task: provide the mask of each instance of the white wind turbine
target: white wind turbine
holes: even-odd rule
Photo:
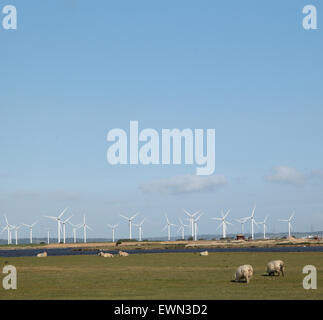
[[[13,228],[12,228],[15,232],[15,244],[18,245],[18,231],[21,227],[21,225],[19,226],[13,226]]]
[[[178,232],[181,232],[182,238],[183,241],[185,238],[185,227],[189,227],[189,225],[185,225],[181,219],[179,218],[178,217],[180,224],[180,228],[179,226]]]
[[[23,223],[23,225],[29,228],[30,236],[30,244],[32,244],[32,231],[33,227],[37,224],[38,221],[34,222],[33,224],[29,225]]]
[[[191,235],[194,239],[194,218],[200,211],[200,210],[194,213],[190,213],[184,209],[183,209],[185,213],[189,218],[188,218],[190,222],[191,231]]]
[[[75,244],[77,241],[76,235],[76,231],[82,227],[82,225],[80,224],[75,225],[69,221],[68,223],[71,225],[73,232],[73,240]]]
[[[65,245],[66,241],[66,223],[70,221],[69,220],[74,216],[72,214],[70,217],[63,221],[61,221],[61,222],[63,226],[63,242]]]
[[[221,213],[221,217],[219,218],[220,217],[211,218],[211,219],[219,221],[221,221],[221,223],[216,230],[218,230],[222,225],[222,237],[225,238],[226,238],[227,225],[232,225],[232,223],[226,220],[227,217],[230,211],[229,209],[224,216],[223,214],[223,210]]]
[[[137,224],[133,224],[137,227],[138,227],[139,235],[139,241],[142,241],[142,226],[145,220],[144,218],[141,223]]]
[[[129,238],[131,241],[132,237],[132,220],[140,213],[137,213],[131,217],[130,218],[125,216],[121,215],[120,216],[127,220],[129,223]]]
[[[197,223],[199,219],[200,219],[203,214],[201,214],[195,219],[194,220],[194,240],[197,241],[197,237],[198,227]]]
[[[85,214],[83,217],[83,224],[80,226],[83,227],[84,243],[86,243],[87,239],[86,234],[86,230],[88,229],[93,231],[93,229],[92,229],[86,224],[85,219]]]
[[[290,217],[289,219],[284,220],[280,220],[278,221],[284,222],[288,222],[288,233],[290,239],[291,236],[291,228],[292,230],[291,222],[295,214],[294,212]]]
[[[265,217],[264,221],[260,222],[256,222],[260,225],[263,225],[263,238],[266,239],[266,230],[267,226],[266,223],[268,218],[266,215],[266,219]]]
[[[8,245],[12,243],[11,230],[12,232],[13,226],[8,223],[8,220],[6,216],[3,217],[5,217],[6,225],[1,232],[1,233],[5,230],[7,230],[8,238]]]
[[[108,224],[108,227],[112,229],[112,241],[114,244],[115,240],[115,230],[118,226],[118,224],[116,225],[112,225]]]
[[[170,241],[171,237],[171,226],[172,226],[176,227],[177,225],[170,223],[169,219],[168,218],[166,214],[165,217],[167,222],[165,226],[162,230],[163,232],[167,227],[168,231],[168,241]]]
[[[65,208],[60,214],[60,215],[56,217],[52,216],[44,216],[46,217],[57,221],[58,227],[58,243],[60,243],[60,239],[61,225],[61,219],[63,215],[66,211],[69,208]]]
[[[251,237],[253,241],[254,239],[254,225],[257,225],[257,223],[254,218],[255,211],[256,207],[256,205],[255,205],[252,212],[251,216],[244,218],[245,219],[247,220],[245,221],[249,221],[250,219],[251,225]]]
[[[242,218],[240,219],[236,219],[237,222],[241,224],[241,233],[244,234],[244,226],[248,219],[246,218]]]

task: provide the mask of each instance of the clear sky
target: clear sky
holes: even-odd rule
[[[144,236],[161,236],[165,211],[176,224],[178,215],[184,218],[182,207],[192,211],[201,209],[204,213],[199,226],[199,233],[213,233],[217,225],[210,217],[219,216],[221,210],[231,209],[229,220],[251,214],[252,206],[257,203],[256,219],[260,220],[269,215],[268,231],[285,231],[288,227],[276,220],[286,218],[295,210],[294,231],[323,230],[323,125],[323,104],[322,75],[323,34],[320,28],[323,5],[317,0],[267,1],[217,1],[209,0],[117,1],[27,0],[0,0],[0,9],[7,4],[16,5],[18,13],[18,30],[0,30],[0,54],[1,62],[0,87],[0,215],[7,214],[10,224],[29,223],[40,220],[33,235],[44,236],[47,226],[55,233],[56,223],[41,217],[47,215],[58,215],[67,205],[75,223],[80,222],[83,213],[87,213],[87,222],[95,230],[87,236],[107,237],[111,235],[106,223],[119,223],[118,237],[127,237],[127,224],[118,215],[132,215],[139,211],[138,223],[145,216]],[[216,167],[214,175],[202,182],[195,177],[196,166],[110,166],[106,160],[108,130],[115,128],[129,129],[129,120],[138,120],[140,129],[185,128],[216,128]],[[302,26],[302,8],[310,3],[317,6],[319,30],[305,31]],[[0,216],[0,228],[4,227],[4,219]],[[237,223],[229,232],[239,230]],[[189,182],[194,192],[185,188]],[[26,228],[20,235],[28,235]]]

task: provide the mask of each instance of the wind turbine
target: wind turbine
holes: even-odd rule
[[[23,225],[29,228],[30,234],[30,244],[32,244],[32,228],[36,225],[38,221],[34,222],[33,224],[29,225],[23,223]]]
[[[197,241],[197,231],[198,229],[197,222],[201,217],[203,214],[201,214],[195,219],[194,220],[194,240]]]
[[[240,219],[236,219],[237,222],[241,224],[241,233],[244,234],[244,226],[247,221],[247,218],[242,218]]]
[[[108,224],[108,228],[109,226],[112,230],[112,241],[114,244],[115,240],[115,230],[118,226],[118,224],[116,225],[112,225]]]
[[[47,244],[51,243],[50,242],[50,230],[47,230]]]
[[[178,217],[180,224],[180,228],[179,226],[178,232],[182,231],[181,232],[182,236],[182,240],[186,239],[185,238],[185,227],[189,227],[189,225],[187,225],[183,224],[183,221],[179,218]]]
[[[83,224],[80,226],[83,227],[84,241],[85,244],[87,240],[86,234],[86,231],[87,229],[92,230],[86,223],[85,220],[85,214],[83,217]]]
[[[223,214],[223,210],[221,213],[221,217],[219,219],[218,217],[212,218],[211,219],[219,221],[221,221],[221,223],[216,230],[218,230],[222,225],[222,232],[223,238],[226,238],[226,235],[227,225],[232,225],[232,223],[228,222],[226,219],[226,218],[228,215],[230,211],[229,209],[224,216]]]
[[[267,228],[266,222],[268,218],[266,215],[266,219],[265,217],[264,221],[260,222],[257,222],[258,224],[263,225],[263,238],[266,239],[266,226]]]
[[[251,237],[253,241],[254,239],[254,225],[257,225],[257,223],[254,218],[255,211],[256,207],[256,205],[255,205],[252,212],[251,216],[244,218],[245,219],[247,220],[245,221],[249,221],[250,219],[251,225]]]
[[[13,226],[12,228],[15,232],[15,240],[17,246],[18,244],[18,231],[21,227],[21,225],[19,226]]]
[[[288,232],[290,238],[291,236],[291,231],[292,227],[291,226],[291,222],[295,214],[294,212],[290,217],[289,219],[285,220],[280,220],[278,221],[284,222],[288,222]]]
[[[11,238],[11,231],[13,228],[13,226],[8,223],[8,220],[6,216],[3,217],[5,217],[6,225],[1,232],[1,233],[5,230],[7,230],[8,238],[8,245],[12,243]]]
[[[60,214],[60,215],[56,217],[52,216],[44,216],[46,217],[57,221],[58,227],[58,243],[60,243],[60,239],[61,223],[61,219],[63,215],[66,211],[69,208],[65,208]]]
[[[82,225],[80,224],[75,225],[73,224],[69,221],[68,223],[72,226],[73,234],[73,240],[75,244],[76,242],[76,231],[82,227]]]
[[[138,227],[139,231],[138,229],[139,233],[139,241],[142,241],[142,226],[145,220],[144,218],[140,224],[133,224]]]
[[[130,218],[125,216],[121,215],[120,216],[127,220],[129,223],[129,238],[131,241],[132,237],[132,220],[140,213],[137,213],[131,217]]]
[[[170,223],[169,219],[168,218],[166,214],[165,217],[167,222],[165,226],[162,230],[163,232],[167,227],[168,231],[168,240],[169,242],[171,238],[170,231],[171,226],[175,226],[176,227],[177,225]]]
[[[61,222],[63,226],[63,242],[65,245],[66,241],[66,224],[73,216],[72,214],[70,217],[65,220]]]
[[[190,213],[184,209],[183,209],[185,213],[189,218],[191,229],[191,236],[194,237],[194,218],[200,211],[200,210],[192,214],[193,213]]]

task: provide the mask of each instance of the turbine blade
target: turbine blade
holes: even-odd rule
[[[61,218],[68,208],[67,206],[61,213],[58,217],[59,218]]]
[[[192,217],[192,215],[184,209],[183,209],[187,216],[188,215],[190,217]]]
[[[69,218],[64,221],[64,223],[67,223],[73,216],[72,214]]]
[[[132,220],[137,216],[140,214],[138,213],[137,213],[131,217],[130,220]]]
[[[223,222],[216,228],[216,232],[219,228],[220,230],[220,228],[223,224]]]
[[[31,227],[35,226],[38,222],[37,220],[36,222],[34,222],[31,226]]]
[[[120,214],[120,216],[129,221],[130,219],[129,218],[125,216]]]
[[[51,216],[45,216],[43,217],[49,218],[55,220],[57,220],[57,217]]]

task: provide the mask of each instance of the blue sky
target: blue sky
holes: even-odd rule
[[[231,219],[249,215],[253,205],[257,204],[256,218],[260,219],[269,214],[269,230],[282,231],[287,227],[276,220],[287,217],[295,209],[295,231],[309,231],[311,223],[315,230],[323,230],[323,187],[322,143],[323,129],[322,56],[323,48],[320,24],[323,7],[319,1],[269,1],[227,1],[223,4],[212,1],[96,1],[95,5],[87,1],[36,1],[0,0],[0,8],[8,4],[16,5],[18,13],[18,31],[0,29],[1,52],[0,99],[0,215],[6,213],[11,223],[40,221],[35,236],[45,235],[44,227],[55,230],[55,224],[41,217],[46,214],[55,215],[68,206],[77,223],[86,212],[88,222],[95,230],[94,236],[110,236],[106,223],[120,223],[119,236],[127,237],[127,224],[118,217],[119,213],[131,215],[138,211],[147,219],[144,231],[145,236],[161,235],[165,211],[174,222],[183,214],[182,207],[189,210],[202,209],[205,214],[199,226],[200,233],[212,233],[217,225],[208,219],[219,214],[221,209],[231,208]],[[128,129],[130,120],[138,120],[141,129],[183,128],[216,128],[216,175],[225,176],[226,184],[211,183],[206,187],[195,186],[199,192],[182,193],[183,176],[195,174],[195,166],[111,166],[106,162],[107,132],[113,128]],[[302,7],[315,3],[318,13],[318,30],[305,31],[302,27]],[[175,182],[177,191],[159,192],[170,184]],[[4,219],[0,219],[0,227],[4,226]],[[240,229],[237,224],[232,231]]]

